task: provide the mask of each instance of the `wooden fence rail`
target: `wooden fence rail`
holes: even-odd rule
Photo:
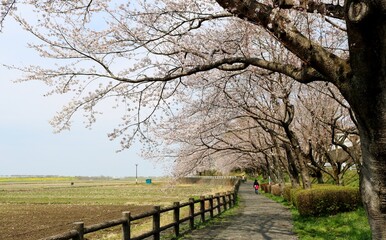
[[[199,216],[201,222],[207,221],[206,217],[213,218],[235,205],[237,197],[240,181],[237,181],[233,191],[225,193],[219,193],[207,197],[202,196],[198,199],[189,198],[189,201],[184,203],[176,202],[171,206],[166,207],[154,206],[154,210],[132,216],[130,212],[123,212],[121,218],[112,220],[89,226],[84,226],[84,222],[77,222],[73,223],[74,229],[67,232],[49,237],[40,240],[84,240],[84,235],[104,229],[121,225],[122,231],[122,240],[138,240],[147,238],[153,236],[154,240],[160,240],[160,233],[166,229],[173,228],[174,232],[173,234],[176,238],[181,235],[180,230],[180,226],[182,223],[189,222],[189,229],[192,230],[196,227],[195,222],[195,218]],[[152,217],[153,226],[151,231],[147,232],[135,237],[131,237],[131,221]],[[173,211],[173,222],[165,225],[161,225],[161,214],[167,213]],[[189,207],[189,214],[187,217],[181,218],[180,213],[180,208]],[[196,204],[198,204],[200,210],[196,213]],[[217,214],[215,214],[215,210],[217,210]]]

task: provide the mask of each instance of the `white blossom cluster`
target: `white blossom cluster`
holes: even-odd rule
[[[12,11],[17,10],[16,5],[16,0],[2,0],[0,6],[0,30],[2,29],[5,19],[11,12]]]

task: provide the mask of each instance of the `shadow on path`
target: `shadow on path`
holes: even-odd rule
[[[298,239],[292,231],[292,217],[290,211],[281,205],[259,194],[260,195],[255,194],[251,183],[245,183],[240,185],[239,196],[240,198],[239,207],[233,216],[219,217],[221,221],[213,223],[207,228],[196,230],[181,239],[225,239],[272,240],[294,240]]]

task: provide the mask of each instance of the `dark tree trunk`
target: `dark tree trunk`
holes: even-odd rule
[[[346,18],[348,34],[350,54],[350,63],[352,70],[352,77],[349,85],[347,89],[341,88],[343,94],[350,104],[355,113],[358,122],[359,128],[363,161],[361,172],[361,191],[364,204],[367,211],[372,231],[373,239],[386,239],[386,121],[386,0],[368,1],[356,1],[350,0],[346,2]]]
[[[308,169],[307,162],[308,162],[306,157],[298,150],[300,152],[296,154],[297,156],[300,168],[300,172],[301,174],[303,187],[304,189],[308,189],[311,188],[311,180],[309,172],[309,167]]]
[[[300,173],[303,187],[304,189],[308,189],[311,188],[311,182],[310,178],[309,169],[307,165],[308,161],[306,154],[304,154],[300,148],[300,145],[298,140],[296,136],[293,131],[289,129],[289,125],[287,124],[283,124],[283,127],[286,133],[287,137],[290,141],[291,143],[290,150],[296,158],[298,163]]]
[[[317,179],[318,184],[323,184],[324,182],[322,171],[319,169],[313,169],[312,172],[313,170],[313,174],[311,176]]]
[[[280,184],[281,188],[284,188],[285,182],[284,175],[283,177],[283,172],[282,168],[280,164],[280,161],[278,161],[279,156],[274,155],[272,156],[273,168],[274,168],[272,172],[275,177],[275,181],[273,182]]]
[[[341,164],[338,162],[334,162],[336,161],[331,160],[330,156],[328,156],[329,162],[331,166],[332,170],[332,174],[334,181],[336,185],[341,185]]]
[[[287,157],[288,164],[287,166],[287,170],[289,174],[290,179],[292,188],[297,188],[300,186],[299,171],[295,161],[295,159],[293,155],[289,145],[287,144],[283,144]]]
[[[311,145],[311,141],[309,141],[309,149],[308,158],[310,159],[311,165],[310,165],[312,173],[311,176],[317,179],[317,180],[319,184],[323,184],[324,183],[322,171],[323,166],[320,166],[324,164],[325,163],[320,164],[322,161],[317,162],[314,157],[312,143]]]
[[[373,239],[386,239],[386,160],[386,146],[385,142],[386,136],[386,127],[379,128],[379,133],[375,130],[364,130],[364,126],[360,123],[360,128],[363,162],[361,172],[361,182],[360,184],[363,203],[367,211],[371,228],[372,229]]]

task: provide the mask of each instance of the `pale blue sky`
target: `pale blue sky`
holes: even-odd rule
[[[71,131],[54,134],[52,126],[48,122],[53,116],[55,112],[60,110],[65,101],[64,97],[43,97],[46,88],[41,82],[11,83],[21,74],[16,71],[12,71],[0,66],[0,175],[54,175],[77,176],[102,176],[122,177],[135,175],[135,164],[138,164],[138,175],[143,177],[165,175],[165,170],[159,165],[155,165],[149,161],[140,158],[140,146],[135,146],[131,149],[116,154],[120,146],[118,141],[112,142],[107,138],[107,133],[115,127],[113,122],[108,121],[114,115],[100,121],[90,130],[83,127],[82,120],[78,120]],[[24,32],[9,18],[3,31],[0,35],[0,64],[13,64],[19,66],[30,63],[42,62],[34,51],[27,48],[28,41],[33,41],[32,37]]]

